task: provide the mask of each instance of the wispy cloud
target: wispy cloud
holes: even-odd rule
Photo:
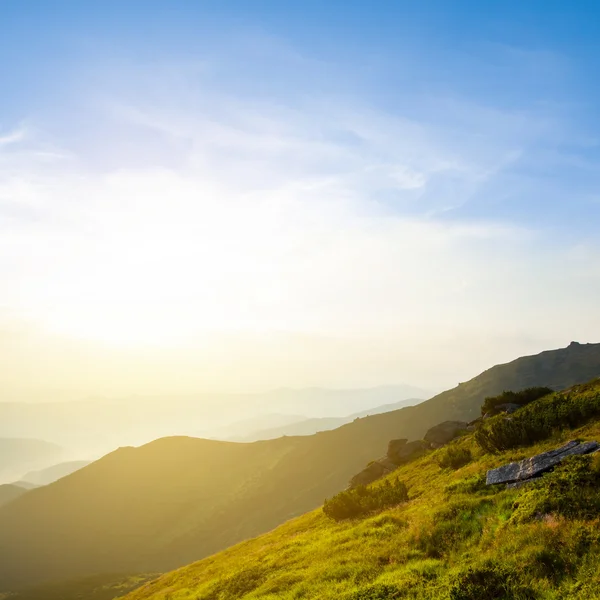
[[[374,339],[388,350],[397,344],[422,348],[416,357],[401,353],[405,379],[439,342],[447,347],[439,361],[448,360],[461,339],[555,339],[600,335],[589,323],[592,308],[580,290],[569,287],[575,279],[591,295],[598,293],[595,280],[585,283],[571,270],[570,247],[547,238],[531,219],[499,218],[492,213],[469,213],[465,206],[501,202],[508,174],[517,181],[533,177],[519,170],[556,130],[553,118],[444,98],[431,100],[421,116],[406,118],[360,99],[319,96],[274,101],[252,96],[242,98],[202,79],[194,69],[187,80],[178,69],[178,86],[165,94],[161,70],[143,73],[143,92],[135,86],[135,72],[88,94],[103,100],[89,107],[89,122],[100,123],[74,142],[68,137],[53,141],[59,159],[47,170],[34,158],[40,147],[36,139],[5,134],[4,161],[19,141],[19,163],[0,170],[0,277],[5,305],[37,321],[47,332],[111,343],[195,346],[203,339],[220,337],[221,357],[233,353],[240,336],[291,336],[300,356],[300,336],[352,338],[366,350],[350,352],[344,364],[367,364]],[[579,258],[577,273],[588,272],[600,254],[593,242]],[[253,357],[249,343],[236,362],[264,366],[272,351]],[[288,383],[301,383],[301,362],[290,371]],[[560,291],[547,294],[560,281]]]
[[[7,146],[13,144],[23,141],[26,137],[26,130],[24,127],[20,127],[7,132],[0,131],[0,147]]]

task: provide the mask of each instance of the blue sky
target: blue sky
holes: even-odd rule
[[[40,358],[65,343],[77,354],[107,352],[115,364],[125,360],[114,348],[137,348],[135,376],[118,390],[137,390],[149,365],[139,358],[140,349],[167,349],[195,357],[185,375],[170,369],[159,382],[167,392],[176,378],[186,391],[202,384],[190,374],[201,364],[216,376],[205,385],[222,389],[229,369],[238,370],[240,384],[262,389],[283,385],[371,385],[404,381],[431,387],[462,379],[493,363],[571,341],[598,341],[600,182],[599,10],[594,2],[257,2],[108,1],[98,2],[2,0],[0,6],[0,268],[4,288],[0,303],[0,320],[20,345],[15,371],[34,346]],[[42,374],[40,380],[56,387],[78,387],[65,376]],[[281,368],[281,347],[301,366]],[[104,381],[109,374],[96,372],[89,380]],[[340,359],[323,367],[333,351]]]
[[[36,117],[50,133],[77,136],[76,130],[87,123],[93,108],[82,97],[82,86],[92,86],[111,70],[119,71],[123,63],[129,67],[205,62],[215,65],[210,82],[240,97],[260,98],[297,105],[313,95],[351,98],[370,108],[462,132],[463,142],[477,145],[479,136],[497,135],[486,130],[496,110],[513,117],[511,127],[526,129],[529,121],[539,130],[517,139],[517,131],[507,131],[507,141],[524,153],[504,170],[502,191],[487,189],[447,217],[492,217],[522,222],[536,221],[562,229],[566,219],[580,230],[592,231],[600,210],[596,195],[599,121],[597,107],[599,91],[595,79],[599,66],[599,21],[596,3],[534,2],[481,3],[471,2],[251,2],[104,2],[100,3],[5,1],[3,7],[0,75],[5,83],[0,106],[4,130],[18,122]],[[489,113],[481,125],[470,113],[470,106]]]

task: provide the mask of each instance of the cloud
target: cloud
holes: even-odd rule
[[[21,127],[5,133],[0,132],[0,149],[4,146],[12,145],[25,140],[26,136],[26,128]]]
[[[50,169],[39,160],[40,138],[22,138],[18,154],[9,143],[3,149],[0,177],[0,275],[3,303],[51,337],[122,348],[156,348],[163,360],[174,351],[190,387],[201,384],[190,373],[199,366],[188,357],[202,356],[206,386],[227,385],[228,369],[258,386],[256,371],[263,386],[312,383],[343,385],[343,372],[364,368],[353,384],[417,378],[425,386],[423,363],[446,374],[456,362],[456,348],[464,347],[464,362],[510,358],[509,351],[600,334],[592,325],[597,286],[598,247],[592,242],[576,252],[527,221],[452,214],[458,207],[495,201],[502,192],[507,171],[514,171],[554,130],[551,119],[441,98],[437,108],[447,119],[405,118],[357,101],[289,98],[287,103],[234,95],[192,77],[170,93],[148,94],[148,88],[165,86],[159,69],[155,79],[146,73],[142,94],[131,76],[126,87],[102,85],[101,101],[89,107],[89,123],[99,123],[81,138],[52,139],[54,160]],[[483,338],[503,349],[501,356],[480,351]],[[131,377],[141,386],[145,368],[137,364]],[[331,352],[336,366],[324,367]],[[296,362],[283,368],[286,354]],[[173,382],[174,365],[164,377]]]

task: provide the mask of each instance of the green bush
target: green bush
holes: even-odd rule
[[[481,408],[481,414],[491,413],[494,414],[498,405],[510,403],[517,404],[524,406],[543,397],[553,393],[553,390],[547,387],[529,387],[518,392],[508,391],[504,391],[500,395],[492,397],[486,397]]]
[[[600,513],[600,496],[597,489],[600,484],[600,469],[598,456],[585,455],[567,457],[553,472],[542,477],[535,487],[526,490],[518,497],[513,506],[514,512],[511,518],[513,522],[525,522],[551,513],[570,518],[589,519],[597,517]]]
[[[528,445],[551,437],[555,431],[579,426],[600,415],[600,393],[593,390],[589,392],[573,395],[566,393],[558,393],[542,398],[518,411],[509,417],[501,415],[492,418],[482,424],[474,434],[474,439],[484,451],[494,453],[508,450],[520,446]]]
[[[379,485],[370,487],[360,486],[340,493],[324,502],[323,511],[329,517],[337,521],[361,516],[408,501],[408,492],[404,483],[397,479],[392,485],[388,479]]]
[[[535,597],[531,591],[517,580],[513,572],[504,567],[491,564],[476,567],[472,567],[462,572],[456,579],[450,591],[450,600],[530,600]]]
[[[472,454],[469,448],[450,446],[445,448],[438,453],[435,460],[442,469],[450,468],[449,469],[457,470],[472,461]]]

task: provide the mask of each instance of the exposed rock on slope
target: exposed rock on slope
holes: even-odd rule
[[[428,430],[424,437],[424,440],[429,443],[432,448],[438,448],[446,444],[458,436],[460,432],[466,430],[468,426],[467,422],[459,421],[446,421],[435,426]]]
[[[568,456],[575,455],[586,454],[597,451],[600,447],[600,443],[593,441],[581,443],[577,441],[570,441],[562,447],[519,461],[511,463],[487,472],[486,483],[489,485],[506,483],[511,484],[528,480],[535,478],[554,467]]]

